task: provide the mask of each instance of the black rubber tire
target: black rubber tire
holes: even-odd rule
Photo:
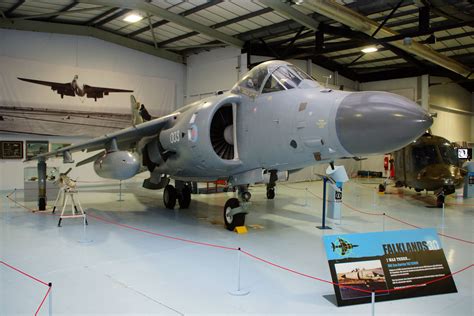
[[[271,199],[270,200],[274,199],[275,195],[275,189],[273,188],[268,188],[266,193],[267,199]]]
[[[378,191],[381,192],[385,192],[386,189],[384,185],[383,184],[379,184],[379,186]]]
[[[163,195],[163,201],[166,208],[170,209],[174,209],[174,208],[176,204],[177,196],[177,192],[173,185],[167,185],[164,190]]]
[[[228,200],[227,200],[226,204],[225,204],[223,212],[224,222],[227,230],[232,231],[238,226],[243,226],[245,223],[245,214],[242,213],[232,216],[232,218],[228,218],[227,213],[228,208],[232,209],[236,208],[240,206],[240,201],[236,198],[232,198]]]
[[[187,185],[183,187],[181,194],[178,195],[178,202],[181,210],[182,209],[188,209],[191,201],[191,188]]]

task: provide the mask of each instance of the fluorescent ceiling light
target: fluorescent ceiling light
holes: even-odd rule
[[[374,46],[369,46],[371,47],[367,47],[361,50],[364,53],[370,53],[378,51],[378,49]]]
[[[134,23],[139,21],[143,19],[143,16],[137,13],[131,13],[127,15],[126,15],[124,19],[122,20],[130,23]]]

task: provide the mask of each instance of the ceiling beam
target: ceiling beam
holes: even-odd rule
[[[17,2],[11,7],[6,11],[3,13],[8,16],[25,2],[25,0],[20,0]]]
[[[20,30],[52,33],[85,36],[90,36],[109,42],[146,53],[152,55],[179,63],[183,63],[183,57],[175,53],[162,49],[140,42],[115,34],[97,28],[86,26],[38,21],[23,20],[15,21],[0,19],[0,28]]]
[[[378,23],[344,6],[332,1],[316,1],[308,3],[309,7],[317,12],[352,28],[370,35],[378,27]],[[418,56],[431,62],[468,78],[473,75],[472,70],[468,67],[435,51],[429,47],[414,41],[409,45],[406,45],[402,39],[391,44],[407,52]],[[379,32],[380,37],[386,37],[398,35],[398,33],[386,27],[382,27]]]
[[[119,9],[115,8],[112,8],[92,18],[85,23],[83,24],[89,26],[93,24],[97,21],[117,11]]]
[[[62,8],[59,12],[64,12],[68,11],[78,5],[78,4],[77,0],[73,0],[70,4]],[[55,15],[48,18],[50,19],[47,20],[52,20],[58,16],[59,15]]]
[[[265,8],[260,10],[256,11],[240,16],[221,22],[218,23],[210,26],[211,28],[215,29],[239,22],[258,16],[274,11],[270,8]],[[159,46],[169,45],[168,44],[199,34],[199,33],[194,31],[189,33],[185,34],[160,42]]]
[[[105,8],[103,7],[95,7],[93,8],[86,8],[69,11],[60,11],[54,12],[35,15],[16,16],[14,17],[9,18],[9,20],[15,21],[16,20],[28,20],[35,19],[50,18],[45,20],[49,20],[55,17],[60,16],[68,15],[87,12],[94,11]]]
[[[295,21],[309,29],[316,31],[318,30],[319,22],[299,11],[291,7],[291,6],[280,1],[268,0],[259,0],[259,2],[271,8],[277,12]]]
[[[132,10],[128,9],[121,9],[115,13],[103,19],[93,23],[92,25],[95,26],[101,26],[118,18],[130,12]]]
[[[144,1],[128,1],[120,0],[122,1],[104,0],[80,0],[80,2],[98,5],[126,7],[126,8],[131,9],[140,10],[153,15],[158,16],[168,21],[182,26],[213,38],[225,43],[240,48],[244,46],[244,42],[239,39],[213,29],[209,27],[186,18],[178,14],[176,14],[152,4]]]
[[[219,3],[223,2],[223,0],[213,0],[185,11],[179,14],[179,15],[183,16],[187,16],[200,11],[206,9]],[[133,37],[142,33],[149,30],[149,27],[143,27],[128,34],[126,35],[129,37]],[[167,23],[169,23],[170,22],[166,20],[162,20],[152,24],[152,28],[155,28],[163,25]]]

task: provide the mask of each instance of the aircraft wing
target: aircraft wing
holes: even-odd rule
[[[102,149],[106,149],[108,144],[114,139],[115,139],[119,148],[124,150],[129,148],[130,145],[136,143],[144,137],[155,135],[169,122],[175,119],[180,113],[172,113],[172,114],[155,119],[138,125],[129,127],[110,134],[107,134],[96,138],[72,145],[50,152],[38,155],[27,160],[46,159],[44,158],[54,157],[59,154],[66,152],[70,153],[80,151],[93,151]]]
[[[74,96],[74,92],[71,86],[71,83],[62,83],[45,81],[18,77],[18,79],[23,81],[32,83],[51,87],[52,91],[57,91],[59,94],[70,95]]]
[[[112,92],[114,93],[119,92],[133,92],[133,90],[122,89],[110,88],[101,87],[97,87],[86,85],[84,85],[84,91],[89,98],[100,98],[104,96],[102,95],[107,95]]]

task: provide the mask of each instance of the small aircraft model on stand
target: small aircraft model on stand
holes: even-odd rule
[[[249,184],[267,183],[267,198],[274,198],[275,183],[279,174],[317,164],[328,164],[341,157],[356,157],[383,153],[399,149],[416,139],[433,123],[430,115],[417,104],[403,97],[391,93],[366,91],[362,92],[337,91],[323,87],[300,69],[285,61],[269,61],[256,66],[240,79],[230,91],[203,99],[183,107],[168,115],[147,121],[122,130],[35,157],[42,165],[46,159],[61,153],[65,162],[72,162],[71,153],[77,151],[103,151],[85,160],[94,163],[94,169],[100,177],[122,180],[132,177],[141,171],[148,170],[151,178],[144,180],[143,187],[150,189],[163,189],[163,201],[166,208],[173,209],[178,201],[181,210],[188,208],[191,201],[191,183],[225,180],[234,188],[238,188],[238,195],[229,199],[224,205],[223,216],[226,228],[231,230],[244,224],[250,200]],[[174,179],[174,185],[170,185],[170,179]],[[132,98],[132,107],[137,105]]]

